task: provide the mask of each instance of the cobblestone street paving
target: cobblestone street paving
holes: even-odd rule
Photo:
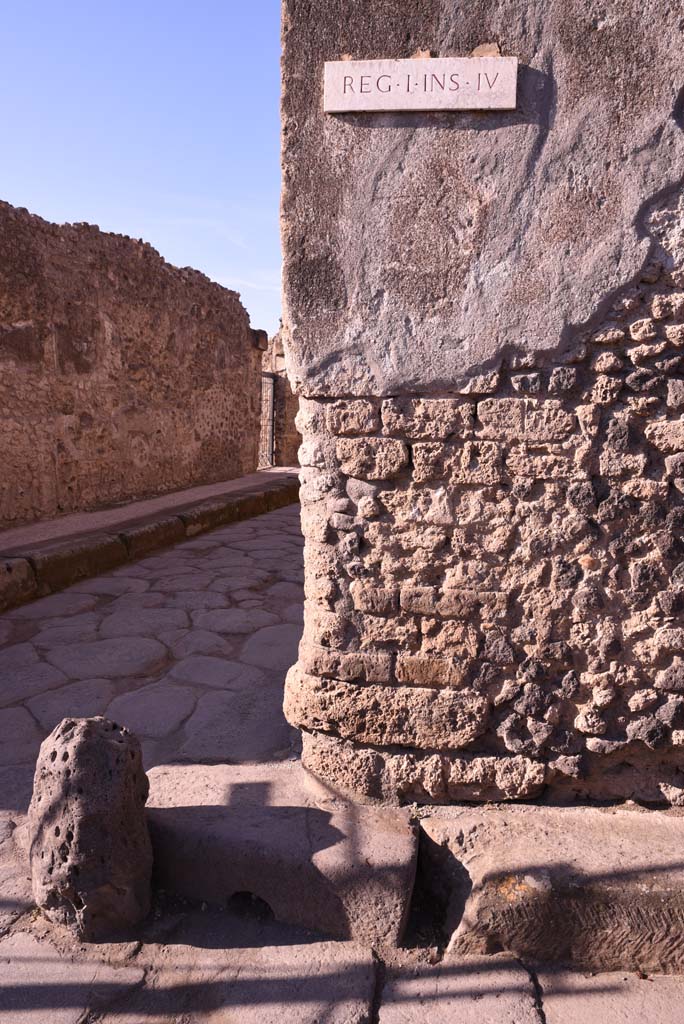
[[[104,715],[132,729],[142,741],[146,767],[173,762],[242,762],[281,759],[291,755],[297,734],[286,723],[281,710],[284,674],[295,659],[302,626],[303,578],[299,506],[292,506],[200,536],[143,560],[0,615],[0,764],[15,780],[15,786],[4,785],[4,807],[12,806],[12,790],[27,793],[40,742],[64,716]]]

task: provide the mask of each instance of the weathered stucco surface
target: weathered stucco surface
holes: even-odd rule
[[[55,225],[0,202],[0,525],[6,526],[244,475],[256,469],[259,421],[260,355],[238,295],[208,280],[201,272],[169,266],[151,246],[126,237],[104,233],[89,225]]]
[[[433,802],[567,796],[684,802],[684,201],[682,191],[681,17],[670,4],[517,3],[307,3],[285,0],[284,147],[285,343],[290,373],[300,392],[306,573],[305,634],[285,694],[288,718],[304,730],[304,761],[333,783],[378,798]],[[325,59],[409,56],[417,50],[459,55],[489,41],[522,60],[517,113],[322,116],[322,64]]]
[[[600,316],[606,296],[639,274],[651,246],[643,225],[644,204],[682,178],[684,137],[676,118],[683,36],[680,7],[669,0],[602,2],[595,0],[435,0],[387,0],[380,5],[354,0],[285,0],[283,92],[285,313],[290,376],[310,395],[379,394],[394,390],[447,388],[496,363],[503,352],[555,352],[572,347],[575,327]],[[324,115],[321,104],[324,60],[410,57],[419,50],[438,56],[467,56],[478,45],[493,42],[521,61],[517,112]]]

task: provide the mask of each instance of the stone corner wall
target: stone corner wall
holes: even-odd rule
[[[256,470],[260,406],[260,354],[238,295],[210,281],[201,272],[171,266],[148,244],[85,224],[57,225],[0,202],[0,446],[3,452],[0,482],[0,526],[6,527],[62,514],[86,510],[239,476]]]
[[[431,802],[515,799],[630,799],[684,805],[684,200],[680,158],[684,151],[678,28],[667,0],[656,0],[647,14],[632,0],[595,19],[580,2],[458,4],[406,2],[377,6],[351,0],[343,27],[336,5],[285,0],[283,237],[285,254],[285,342],[290,375],[300,394],[303,527],[305,535],[305,628],[298,661],[287,676],[286,714],[303,732],[304,764],[334,785],[381,800]],[[413,56],[416,51],[463,56],[492,39],[521,60],[518,109],[512,113],[323,115],[320,93],[324,60]],[[639,56],[649,64],[649,89],[641,88],[629,69]]]

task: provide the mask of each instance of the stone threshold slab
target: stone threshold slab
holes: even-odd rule
[[[684,816],[679,812],[626,808],[499,806],[442,808],[421,817],[421,875],[429,881],[431,872],[448,894],[444,902],[444,931],[450,936],[449,954],[468,955],[505,951],[528,962],[563,964],[590,971],[684,972]]]
[[[354,941],[373,948],[394,947],[401,941],[408,915],[416,869],[417,838],[406,811],[347,803],[307,774],[299,762],[290,761],[264,765],[164,766],[151,769],[148,815],[154,852],[154,884],[163,891],[224,908],[234,896],[247,893],[267,903],[277,921],[298,925],[335,938]]]
[[[223,484],[199,488],[108,510],[69,517],[0,533],[0,612],[61,590],[80,580],[107,572],[127,562],[134,561],[158,549],[186,540],[206,531],[269,512],[299,501],[298,471],[294,469],[262,472]],[[64,531],[71,527],[75,531],[67,536]]]

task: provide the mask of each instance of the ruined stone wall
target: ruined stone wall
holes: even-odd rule
[[[301,441],[301,436],[296,427],[296,418],[299,407],[299,401],[292,389],[286,373],[282,340],[279,332],[269,342],[268,350],[264,352],[263,363],[264,372],[274,374],[273,447],[273,465],[281,467],[293,467],[298,465],[298,452]]]
[[[374,798],[422,802],[589,797],[684,802],[684,209],[681,180],[682,115],[675,55],[679,36],[667,3],[611,5],[509,2],[363,5],[285,3],[284,155],[285,341],[289,371],[299,390],[306,573],[305,631],[297,665],[289,672],[285,713],[303,732],[305,765],[332,783]],[[416,50],[459,55],[494,39],[523,62],[516,114],[323,116],[317,77],[325,59],[411,56]],[[627,66],[621,45],[647,62],[649,90]],[[659,25],[659,52],[651,64],[654,22]]]
[[[236,294],[208,280],[201,272],[169,266],[150,245],[126,237],[104,233],[89,225],[55,225],[0,202],[0,526],[8,526],[239,476],[256,469],[260,402],[260,352],[255,345],[248,317]]]

